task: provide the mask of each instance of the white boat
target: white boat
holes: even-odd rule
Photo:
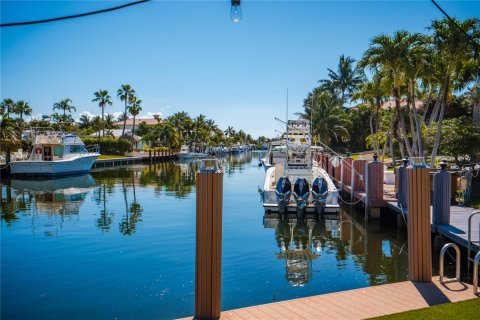
[[[282,165],[285,161],[287,148],[286,147],[286,140],[276,140],[278,141],[273,141],[269,144],[269,148],[267,154],[263,157],[260,160],[261,163],[266,171],[277,163],[281,163]]]
[[[32,140],[33,148],[31,154],[25,159],[16,156],[10,164],[10,171],[12,175],[43,175],[47,176],[60,175],[66,175],[88,173],[99,156],[99,150],[98,146],[94,146],[88,151],[81,139],[75,134],[65,134],[60,131],[54,131],[49,128],[36,128]]]
[[[96,186],[95,181],[91,175],[86,174],[77,176],[48,179],[32,179],[24,180],[15,178],[10,181],[11,187],[20,192],[25,192],[31,195],[35,198],[35,205],[38,213],[58,213],[65,214],[78,213],[81,206],[88,193]]]
[[[188,146],[184,145],[183,147],[182,145],[180,152],[178,153],[177,154],[178,159],[181,160],[197,159],[206,158],[210,156],[206,153],[192,152],[191,153]]]
[[[287,129],[287,136],[286,151],[284,161],[276,161],[266,170],[263,191],[263,204],[266,211],[277,212],[282,214],[290,212],[297,212],[297,215],[302,215],[306,212],[319,213],[334,213],[338,212],[340,208],[338,202],[338,191],[333,182],[326,171],[317,164],[313,159],[318,148],[313,148],[310,143],[310,125],[308,120],[299,119],[301,120],[288,120]]]

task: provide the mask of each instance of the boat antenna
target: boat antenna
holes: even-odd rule
[[[288,165],[288,154],[289,136],[288,118],[288,89],[287,87],[286,96],[286,158],[285,156],[286,162],[286,168]]]
[[[313,119],[314,105],[315,93],[313,93],[312,98],[311,112],[310,123],[310,140],[311,138],[310,144],[313,145],[313,128],[312,130],[313,123]]]

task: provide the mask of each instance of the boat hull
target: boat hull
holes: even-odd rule
[[[98,156],[99,155],[93,155],[89,156],[82,156],[77,158],[59,161],[25,161],[11,162],[10,165],[12,175],[20,175],[43,176],[66,175],[70,175],[86,173],[90,171]]]

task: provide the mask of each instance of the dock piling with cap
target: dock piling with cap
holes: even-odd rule
[[[430,170],[424,166],[414,166],[406,168],[408,189],[408,245],[409,267],[409,280],[419,282],[431,282],[432,278],[432,263],[431,240],[430,196],[430,179],[429,174]]]
[[[221,264],[222,242],[222,212],[223,190],[223,172],[218,168],[216,160],[213,159],[203,160],[202,168],[196,173],[196,188],[197,192],[196,201],[196,257],[195,280],[195,319],[216,319],[220,318],[221,293]]]

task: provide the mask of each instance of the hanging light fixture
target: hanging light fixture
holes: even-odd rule
[[[240,22],[242,18],[242,10],[240,5],[241,1],[242,0],[231,0],[231,5],[230,16],[232,21],[236,23]]]

